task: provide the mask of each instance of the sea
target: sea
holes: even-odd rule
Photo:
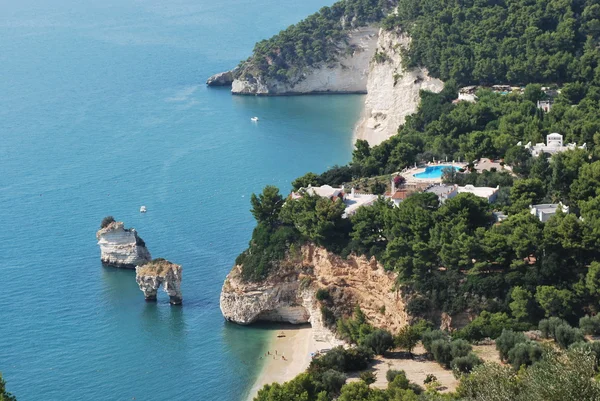
[[[7,0],[0,2],[0,369],[10,391],[21,401],[120,400],[194,400],[243,401],[261,368],[258,358],[264,351],[272,329],[268,326],[242,327],[225,322],[219,309],[219,294],[224,280],[238,254],[247,246],[254,224],[248,199],[268,184],[277,185],[286,194],[293,179],[309,171],[319,173],[336,164],[345,164],[351,159],[352,133],[364,103],[364,96],[235,97],[225,88],[207,88],[204,83],[209,75],[232,68],[250,55],[254,44],[309,15],[334,0]],[[95,234],[103,217],[109,215],[138,230],[154,258],[162,257],[183,266],[183,306],[171,307],[164,292],[155,303],[146,303],[135,281],[135,271],[102,267]],[[148,208],[146,215],[138,212],[142,204]]]

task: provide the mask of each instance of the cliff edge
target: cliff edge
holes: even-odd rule
[[[396,134],[398,129],[405,121],[405,117],[416,112],[420,102],[420,90],[426,90],[437,93],[441,92],[445,84],[439,79],[429,77],[427,69],[412,69],[408,70],[403,67],[402,53],[410,44],[410,37],[400,31],[386,31],[382,29],[379,33],[376,52],[369,68],[365,106],[363,117],[357,126],[355,136],[359,139],[367,140],[371,146],[377,145]]]
[[[295,324],[310,323],[315,333],[315,338],[326,337],[322,340],[331,340],[333,335],[324,325],[320,303],[316,297],[317,289],[327,289],[332,298],[336,308],[348,316],[357,303],[373,325],[394,332],[409,323],[410,318],[405,310],[405,304],[402,294],[395,287],[396,274],[385,271],[375,259],[354,256],[344,259],[314,245],[306,245],[301,248],[297,255],[287,257],[265,280],[258,282],[246,282],[242,279],[241,266],[235,266],[225,280],[220,297],[220,307],[223,315],[227,320],[244,325],[259,321],[289,322]]]
[[[105,227],[101,229],[96,233],[96,237],[101,250],[101,260],[103,264],[116,267],[133,269],[138,265],[150,261],[151,257],[150,253],[146,247],[145,243],[134,228],[126,229],[123,222],[119,222],[113,221]]]
[[[374,54],[377,43],[377,28],[371,25],[348,31],[344,40],[336,44],[338,56],[335,61],[319,63],[313,66],[300,69],[295,75],[284,81],[267,77],[257,73],[251,61],[247,61],[237,72],[232,84],[232,93],[242,95],[287,95],[321,93],[366,93],[369,64]]]

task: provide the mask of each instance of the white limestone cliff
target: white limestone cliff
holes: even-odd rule
[[[308,245],[302,247],[300,255],[288,258],[280,264],[279,268],[263,281],[257,282],[246,282],[242,279],[241,266],[235,266],[227,277],[223,286],[220,299],[221,312],[227,320],[244,325],[259,321],[289,322],[294,324],[311,323],[316,341],[332,341],[333,335],[323,322],[320,302],[316,298],[316,291],[320,288],[326,288],[331,293],[336,293],[336,307],[349,313],[357,303],[373,325],[396,332],[408,323],[410,318],[405,309],[403,296],[395,287],[395,274],[387,272],[374,259],[352,256],[347,259],[343,259],[319,247]]]
[[[376,52],[378,56],[373,59],[369,68],[365,106],[362,119],[357,126],[355,134],[356,138],[367,140],[371,146],[377,145],[397,133],[398,127],[404,123],[406,116],[416,112],[420,101],[420,90],[426,90],[438,93],[443,89],[444,84],[441,80],[429,77],[427,69],[417,69],[405,70],[402,65],[402,49],[406,49],[410,43],[410,38],[406,35],[399,31],[386,31],[381,29],[379,35]]]
[[[316,93],[366,93],[369,64],[374,54],[377,42],[377,28],[372,25],[349,31],[347,43],[339,43],[340,54],[345,54],[347,50],[352,53],[346,55],[342,55],[337,61],[329,63],[322,63],[314,67],[307,68],[297,76],[292,78],[287,82],[252,76],[248,77],[240,76],[233,81],[232,88],[232,94],[249,95],[286,95]]]
[[[182,302],[181,284],[182,276],[182,267],[163,259],[155,259],[157,260],[140,265],[136,267],[136,281],[144,294],[146,301],[156,301],[158,290],[162,284],[164,291],[168,294],[172,305],[180,305]]]
[[[135,268],[135,266],[151,260],[151,256],[144,242],[138,235],[134,228],[128,229],[124,229],[124,222],[113,222],[101,229],[96,233],[96,237],[101,250],[101,260],[103,264],[116,267],[129,268]]]

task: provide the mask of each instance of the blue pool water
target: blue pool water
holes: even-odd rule
[[[443,170],[449,168],[454,168],[455,170],[459,170],[459,167],[448,165],[438,165],[434,166],[426,167],[424,172],[419,173],[412,175],[416,178],[425,179],[434,179],[441,178],[443,174]]]
[[[273,34],[334,0],[220,0],[63,0],[47,1],[23,0],[0,2],[0,221],[4,222],[0,235],[0,370],[18,401],[56,400],[165,400],[240,401],[255,380],[268,329],[240,327],[223,322],[218,303],[221,285],[237,254],[247,245],[254,223],[249,210],[249,196],[269,183],[288,191],[292,179],[309,171],[319,172],[350,160],[352,131],[365,98],[361,96],[336,96],[268,98],[232,97],[227,89],[207,89],[203,82],[210,75],[236,65],[250,54],[255,42]],[[131,272],[101,267],[95,233],[102,218],[110,214],[138,230],[154,257],[163,257],[183,265],[183,307],[170,307],[166,295],[161,293],[157,304],[146,304]],[[139,214],[140,205],[146,205],[149,213]],[[259,123],[251,123],[251,116],[259,116]]]

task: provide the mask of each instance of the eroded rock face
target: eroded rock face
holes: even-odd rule
[[[103,264],[116,267],[133,269],[138,265],[151,260],[151,256],[144,242],[138,235],[135,229],[125,229],[123,222],[112,222],[106,227],[98,231],[96,235],[101,251],[101,260]]]
[[[232,84],[232,93],[243,95],[286,95],[316,93],[367,93],[367,79],[369,71],[369,64],[374,54],[377,42],[378,27],[370,26],[354,29],[349,33],[347,43],[339,43],[338,48],[341,55],[337,61],[329,63],[323,63],[300,72],[297,76],[290,78],[288,82],[284,82],[273,79],[267,79],[244,73],[244,66],[240,72],[243,76],[235,79]]]
[[[234,78],[236,74],[238,69],[236,69],[229,71],[222,72],[209,77],[206,83],[209,86],[231,86],[235,78]]]
[[[331,292],[344,292],[344,306],[349,313],[357,303],[373,325],[395,332],[410,322],[410,318],[405,310],[405,302],[400,291],[395,289],[395,274],[386,272],[375,260],[352,256],[348,259],[341,258],[313,245],[303,246],[299,255],[283,262],[279,269],[262,282],[243,282],[240,266],[235,266],[226,279],[222,289],[220,300],[221,311],[227,320],[244,325],[262,320],[287,322],[295,324],[302,323],[311,323],[315,332],[315,338],[333,336],[323,324],[320,304],[315,295],[318,288],[326,288]]]
[[[182,303],[181,285],[182,273],[182,267],[163,259],[158,259],[136,267],[136,280],[147,301],[156,301],[158,289],[162,285],[165,292],[169,295],[171,304],[178,305]]]
[[[416,69],[406,70],[402,65],[402,49],[408,49],[411,39],[400,31],[386,31],[382,29],[379,33],[376,53],[379,54],[371,62],[368,74],[367,93],[363,117],[357,126],[356,133],[357,138],[367,140],[371,146],[377,145],[397,133],[399,126],[404,123],[406,117],[416,112],[420,101],[420,90],[426,90],[438,93],[443,89],[444,84],[441,80],[429,77],[427,69]]]

